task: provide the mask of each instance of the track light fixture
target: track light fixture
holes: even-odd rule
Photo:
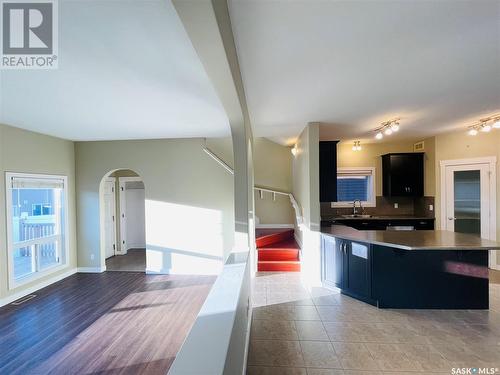
[[[467,133],[472,136],[474,136],[478,135],[479,131],[486,133],[490,133],[492,129],[500,129],[500,115],[495,115],[485,118],[481,119],[476,123],[468,127],[468,129]]]
[[[373,131],[376,133],[375,137],[378,141],[379,140],[383,139],[384,135],[384,134],[388,136],[394,133],[399,131],[400,127],[399,120],[400,122],[400,118],[396,118],[391,120],[380,123],[382,125]]]

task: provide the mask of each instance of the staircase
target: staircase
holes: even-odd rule
[[[300,272],[299,247],[294,238],[294,229],[288,229],[284,230],[276,229],[261,229],[256,231],[256,244],[258,255],[258,272],[268,271],[277,272]]]

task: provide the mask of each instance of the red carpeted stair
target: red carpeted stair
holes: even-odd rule
[[[294,238],[294,233],[293,229],[279,230],[281,229],[268,229],[264,230],[260,229],[255,233],[257,234],[256,243],[258,254],[258,271],[275,271],[296,272],[300,271],[299,247]]]

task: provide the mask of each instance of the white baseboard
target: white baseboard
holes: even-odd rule
[[[52,284],[70,276],[76,273],[78,269],[74,268],[51,278],[42,281],[33,286],[28,288],[21,291],[0,299],[0,307],[11,303],[29,294],[31,294]]]
[[[500,271],[500,265],[496,264],[498,265],[491,264],[489,268]]]
[[[146,244],[127,244],[127,251],[131,249],[144,249],[146,248]]]
[[[287,228],[292,229],[294,228],[294,224],[257,224],[255,227],[258,229],[275,229]]]
[[[78,267],[77,272],[80,273],[101,273],[106,271],[106,266],[101,266],[103,267]]]

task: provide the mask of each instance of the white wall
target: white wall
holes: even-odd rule
[[[46,284],[48,282],[76,271],[76,260],[77,248],[75,232],[76,223],[75,196],[75,169],[74,146],[72,142],[11,127],[0,124],[0,264],[0,304],[7,303],[12,299]],[[69,225],[68,231],[69,241],[69,254],[68,265],[64,269],[53,274],[24,285],[12,290],[8,290],[7,255],[7,243],[5,203],[5,172],[21,172],[63,175],[68,177],[68,205]]]
[[[311,285],[318,285],[321,283],[320,276],[320,250],[319,246],[320,216],[319,187],[319,125],[315,123],[307,126],[300,135],[296,143],[297,151],[296,155],[293,159],[293,193],[302,211],[303,223],[300,227],[296,229],[296,236],[302,246],[302,265],[303,275]]]
[[[102,142],[77,142],[75,146],[76,153],[78,226],[78,241],[79,245],[78,260],[79,267],[102,267],[105,263],[100,250],[99,205],[99,186],[104,175],[116,169],[130,169],[140,174],[145,186],[145,204],[147,259],[147,272],[195,274],[214,274],[219,272],[224,261],[233,247],[234,239],[234,225],[233,178],[203,151],[203,142],[199,139],[170,139],[164,140],[120,141]]]
[[[125,193],[126,225],[126,241],[128,249],[133,248],[146,248],[145,225],[145,189],[133,188],[126,187]]]

